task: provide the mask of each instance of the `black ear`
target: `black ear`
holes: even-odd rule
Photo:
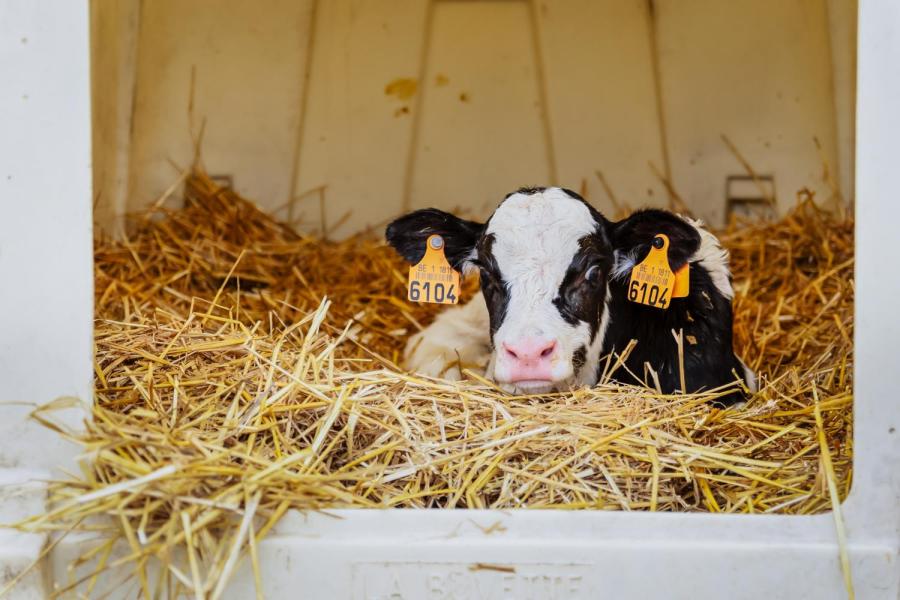
[[[462,270],[465,262],[471,258],[475,246],[483,231],[484,224],[462,219],[451,214],[434,208],[415,211],[397,219],[388,225],[385,233],[387,240],[403,258],[412,264],[418,263],[424,255],[427,240],[430,235],[438,234],[443,237],[445,244],[445,254],[453,269]]]
[[[647,209],[637,212],[619,222],[611,223],[609,233],[613,247],[616,252],[616,271],[622,274],[632,266],[642,261],[647,255],[654,237],[661,233],[667,235],[670,242],[668,253],[670,268],[674,271],[679,270],[699,248],[701,241],[700,234],[695,226],[675,214],[663,210]]]

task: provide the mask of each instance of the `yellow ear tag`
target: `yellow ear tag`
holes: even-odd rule
[[[675,274],[675,281],[672,293],[672,297],[675,298],[687,297],[689,295],[690,285],[690,264],[688,261]]]
[[[444,254],[444,239],[439,235],[431,235],[427,241],[425,254],[419,263],[409,268],[408,299],[414,302],[419,302],[445,304],[457,304],[460,287],[460,274],[451,267]]]
[[[669,245],[669,238],[664,234],[656,234],[647,257],[639,264],[633,268],[628,288],[628,299],[637,303],[664,309],[668,307],[676,284],[676,277],[670,268],[667,253]]]

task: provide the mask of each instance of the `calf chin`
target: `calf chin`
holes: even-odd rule
[[[526,382],[507,383],[498,383],[498,386],[504,391],[513,395],[542,395],[565,390],[559,388],[557,384],[553,382]]]
[[[499,388],[508,393],[514,395],[542,395],[557,392],[564,392],[572,390],[575,386],[572,379],[561,381],[528,381],[506,382],[495,380]]]

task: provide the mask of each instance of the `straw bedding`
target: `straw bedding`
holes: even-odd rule
[[[340,507],[510,508],[809,513],[829,510],[834,496],[845,496],[851,483],[853,254],[852,219],[819,210],[809,198],[778,222],[734,228],[720,235],[731,252],[735,286],[736,351],[762,375],[762,390],[744,406],[720,411],[707,402],[716,394],[664,396],[653,391],[605,382],[595,388],[542,397],[510,397],[480,378],[473,364],[465,382],[447,382],[404,373],[397,365],[406,337],[429,321],[436,309],[405,302],[405,265],[381,242],[365,236],[338,243],[300,236],[199,172],[186,179],[184,208],[158,208],[137,220],[127,241],[96,240],[96,395],[92,418],[83,432],[62,432],[83,445],[87,457],[82,472],[51,485],[55,509],[21,524],[31,531],[86,529],[103,533],[94,552],[83,558],[89,575],[115,564],[131,563],[147,596],[159,582],[147,577],[148,559],[187,556],[186,566],[162,569],[166,585],[215,595],[245,550],[256,568],[256,544],[288,509],[310,510]],[[37,411],[36,417],[55,427],[50,407]],[[107,559],[116,542],[127,548],[118,560]]]

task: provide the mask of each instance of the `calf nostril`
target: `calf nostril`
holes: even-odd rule
[[[508,346],[504,345],[504,348],[506,352],[510,357],[514,359],[518,359],[518,355],[511,349]]]
[[[553,352],[555,349],[555,344],[551,344],[551,345],[547,347],[541,352],[541,356],[542,358],[546,358],[550,356]]]

